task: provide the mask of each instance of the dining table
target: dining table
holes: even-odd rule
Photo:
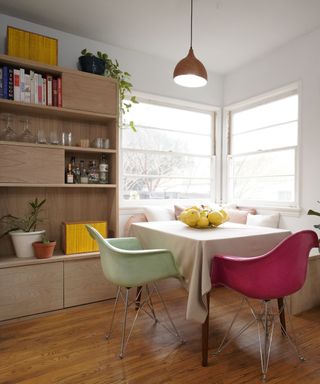
[[[202,334],[201,338],[202,350],[202,366],[208,366],[208,349],[210,294],[212,287],[210,276],[211,259],[217,254],[231,255],[245,257],[251,257],[261,255],[271,250],[285,238],[291,234],[290,230],[256,226],[227,222],[217,227],[199,228],[190,227],[178,220],[158,221],[131,224],[132,235],[138,238],[143,248],[148,249],[167,249],[171,251],[178,269],[183,278],[182,283],[188,293],[187,299],[186,318],[202,324]]]

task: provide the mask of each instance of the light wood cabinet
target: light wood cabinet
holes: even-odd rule
[[[35,137],[40,129],[48,140],[53,131],[60,139],[63,132],[72,132],[72,146],[52,145],[49,141],[45,144],[32,143],[0,141],[0,217],[8,213],[18,216],[25,216],[28,203],[36,198],[47,200],[43,207],[41,229],[45,229],[49,237],[57,241],[56,252],[58,256],[64,257],[61,248],[61,222],[66,221],[104,220],[108,222],[108,235],[117,237],[119,224],[118,189],[119,136],[118,131],[118,84],[114,79],[12,57],[0,54],[0,65],[8,65],[60,77],[62,81],[62,107],[57,107],[0,99],[0,114],[12,114],[14,121],[14,128],[19,135],[22,131],[21,120],[28,119],[31,123],[31,130]],[[66,288],[64,292],[66,305],[76,305],[109,297],[110,293],[104,294],[105,283],[99,269],[99,259],[88,261],[89,273],[86,277],[83,268],[86,263],[70,258],[66,264],[66,273],[72,277],[64,282]],[[109,184],[64,184],[64,170],[71,157],[75,156],[77,161],[99,160],[102,154],[106,155],[109,168]],[[8,273],[14,274],[24,268],[29,268],[32,283],[37,286],[37,273],[41,277],[40,269],[46,267],[42,261],[32,260],[32,266],[18,264],[9,268],[2,268],[7,259],[15,259],[13,248],[8,235],[0,240],[0,262],[1,284],[12,286],[6,277]],[[14,295],[9,297],[12,301],[10,311],[13,317],[20,316],[20,312],[15,313],[14,307],[19,305],[19,291],[23,295],[23,284],[18,284]],[[92,147],[92,143],[97,137],[110,139],[110,147],[105,149]],[[92,285],[96,280],[100,283],[86,296],[81,293],[81,280],[88,289],[92,278]],[[39,311],[27,299],[22,307],[24,315]],[[80,139],[88,139],[90,146],[85,148],[79,146]],[[0,133],[5,129],[6,121],[2,118],[0,122]],[[60,281],[56,272],[52,274],[52,280]],[[54,307],[59,308],[58,299],[53,299]],[[56,264],[61,267],[65,263],[58,259]],[[43,301],[48,290],[43,289]],[[47,268],[54,268],[51,260]],[[60,286],[55,294],[60,297]],[[37,264],[41,265],[38,273]]]
[[[50,263],[34,265],[20,266],[9,268],[4,268],[0,269],[0,320],[4,320],[28,315],[46,312],[63,308],[63,264],[58,262],[56,263]]]
[[[11,145],[8,143],[3,143],[0,147],[0,162],[1,166],[0,177],[0,183],[35,184],[47,184],[51,183],[56,184],[64,184],[64,167],[65,169],[64,153],[63,149],[34,147],[22,145]],[[47,172],[49,168],[51,172]]]
[[[99,258],[79,260],[77,262],[65,260],[64,263],[64,305],[67,307],[88,303],[95,301],[109,299],[115,297],[116,287],[107,281],[102,271],[100,260]]]

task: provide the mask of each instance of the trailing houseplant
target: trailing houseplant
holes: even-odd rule
[[[123,115],[130,110],[132,104],[137,103],[136,96],[130,96],[128,101],[126,96],[132,92],[131,75],[127,72],[120,69],[119,65],[118,60],[112,61],[107,54],[99,51],[95,55],[85,49],[83,49],[79,58],[80,68],[82,68],[81,63],[84,59],[82,58],[95,58],[104,63],[104,70],[103,72],[104,76],[110,77],[118,81],[119,87],[119,100],[121,115]],[[137,130],[133,121],[129,121],[129,125],[134,132]]]
[[[37,225],[43,220],[39,217],[46,199],[40,200],[36,197],[34,200],[28,203],[29,209],[29,213],[22,217],[18,217],[11,214],[4,215],[0,219],[0,223],[2,230],[0,238],[8,234],[11,236],[16,255],[19,257],[32,257],[33,255],[32,243],[41,240],[44,230],[37,230]]]

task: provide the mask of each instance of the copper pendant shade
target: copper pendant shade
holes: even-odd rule
[[[187,56],[180,61],[179,61],[174,70],[173,77],[176,84],[186,87],[201,87],[207,85],[207,72],[203,64],[195,57],[192,46],[192,31],[193,9],[193,0],[191,0],[191,37],[190,48]]]

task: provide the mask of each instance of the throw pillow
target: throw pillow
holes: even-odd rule
[[[131,229],[131,224],[141,222],[146,222],[148,221],[144,213],[139,213],[131,216],[130,216],[125,225],[124,231],[124,235],[125,237],[129,237],[132,236]]]
[[[146,216],[148,221],[162,221],[175,220],[175,216],[174,211],[172,208],[164,207],[153,206],[149,206],[144,208],[144,212]]]
[[[247,217],[249,213],[248,211],[244,211],[237,209],[235,209],[225,208],[225,210],[228,214],[229,215],[229,219],[228,221],[230,222],[242,224],[246,224],[247,222]]]
[[[248,225],[259,226],[269,227],[274,228],[278,228],[280,215],[277,213],[275,214],[269,215],[259,215],[261,214],[256,215],[248,214],[247,223]]]

